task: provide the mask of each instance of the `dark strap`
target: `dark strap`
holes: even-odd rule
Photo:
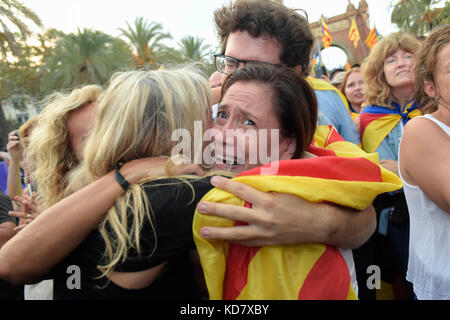
[[[123,164],[124,163],[118,162],[115,165],[115,179],[124,190],[125,191],[127,191],[130,185],[128,181],[121,175],[119,171]]]

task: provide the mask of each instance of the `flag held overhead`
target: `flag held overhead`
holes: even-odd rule
[[[331,46],[332,42],[332,37],[330,33],[327,25],[325,21],[323,15],[321,18],[322,42],[323,42],[325,48],[327,48]]]
[[[355,49],[358,45],[358,43],[360,39],[360,36],[355,19],[353,19],[351,25],[348,36],[348,39],[352,42],[353,42]]]
[[[379,33],[377,31],[375,25],[370,32],[368,36],[365,41],[365,44],[370,48],[372,48],[378,41],[380,37]]]

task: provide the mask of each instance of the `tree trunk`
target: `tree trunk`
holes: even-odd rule
[[[0,101],[0,147],[1,149],[6,148],[7,143],[8,139],[8,135],[10,131],[9,125],[7,121],[6,120],[1,101],[1,98]]]

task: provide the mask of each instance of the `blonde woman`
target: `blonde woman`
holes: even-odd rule
[[[66,178],[67,173],[74,169],[82,157],[82,147],[87,136],[95,121],[94,103],[102,90],[100,86],[94,85],[89,85],[74,90],[67,94],[61,93],[55,93],[45,98],[42,102],[43,108],[39,116],[33,123],[33,133],[25,140],[27,148],[27,162],[32,164],[33,169],[29,176],[33,182],[33,188],[38,193],[32,201],[29,195],[16,199],[28,208],[27,217],[19,212],[12,212],[11,215],[24,219],[18,229],[19,231],[38,215],[40,211],[45,209],[62,199],[67,185]]]
[[[93,211],[99,206],[113,207],[105,215],[104,211],[96,217],[92,214],[72,214],[71,219],[83,227],[74,228],[70,221],[65,221],[65,210],[58,211],[59,203],[50,208],[49,212],[56,212],[52,219],[45,212],[17,235],[9,245],[16,253],[25,251],[26,262],[18,269],[31,267],[35,271],[27,272],[25,282],[40,280],[45,273],[55,278],[54,299],[89,298],[188,298],[192,296],[192,277],[186,256],[194,247],[191,226],[192,217],[196,203],[211,187],[208,181],[200,179],[187,183],[177,180],[159,180],[142,184],[135,184],[148,174],[147,170],[136,181],[126,175],[131,185],[124,194],[115,201],[104,201],[103,192],[124,191],[115,181],[96,193],[82,193],[79,203],[86,200]],[[182,128],[194,135],[194,121],[206,121],[211,116],[207,109],[210,99],[207,78],[191,66],[179,70],[131,71],[117,74],[113,77],[109,86],[101,95],[96,106],[96,124],[86,143],[82,164],[71,174],[66,193],[73,192],[92,182],[95,186],[97,181],[113,170],[118,163],[146,157],[170,156],[176,141],[171,141],[171,132]],[[78,266],[80,270],[80,291],[66,286],[71,266]],[[179,194],[178,201],[163,202],[166,196]],[[25,247],[34,242],[38,237],[40,245],[31,251]],[[64,238],[53,236],[56,232]],[[11,257],[2,261],[12,261]]]
[[[10,215],[21,218],[22,222],[16,230],[20,230],[27,226],[41,211],[62,199],[67,184],[65,180],[66,176],[79,162],[82,156],[82,149],[84,141],[95,121],[94,103],[102,90],[100,86],[94,85],[89,85],[74,90],[67,94],[61,93],[55,93],[45,98],[42,103],[44,107],[40,113],[39,120],[35,122],[33,131],[28,140],[28,148],[27,161],[33,163],[32,179],[37,189],[37,199],[26,196],[18,199],[27,209],[23,212],[11,212]],[[53,283],[48,280],[34,285],[25,285],[25,300],[47,300],[53,298]]]
[[[422,48],[417,54],[416,77],[416,95],[418,102],[425,114],[424,116],[415,118],[406,125],[400,147],[399,162],[399,169],[403,183],[411,220],[409,259],[408,263],[407,278],[413,283],[415,296],[421,300],[450,300],[450,190],[448,182],[450,178],[450,96],[449,92],[450,82],[450,24],[434,29],[424,42]]]
[[[89,85],[74,90],[68,94],[55,93],[46,98],[43,102],[44,107],[40,115],[40,120],[36,126],[30,141],[29,152],[30,156],[36,163],[36,167],[32,177],[38,186],[38,196],[42,201],[43,209],[47,208],[61,200],[67,184],[66,175],[77,166],[81,159],[84,142],[95,122],[94,103],[102,91],[102,87],[95,85]]]

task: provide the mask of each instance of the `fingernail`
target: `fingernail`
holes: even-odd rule
[[[219,185],[220,184],[225,181],[225,178],[224,178],[220,176],[213,176],[211,179],[211,184],[215,186]]]
[[[202,228],[200,231],[200,235],[204,238],[209,238],[210,236],[210,230],[207,228]]]
[[[206,204],[201,202],[200,204],[199,202],[197,209],[199,210],[197,211],[204,212],[207,210],[207,206]]]

